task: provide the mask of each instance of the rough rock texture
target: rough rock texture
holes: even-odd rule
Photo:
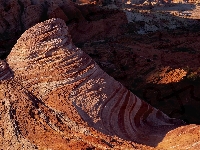
[[[69,25],[69,30],[73,40],[76,43],[82,43],[91,39],[103,39],[104,37],[108,38],[109,37],[115,36],[121,33],[123,33],[124,30],[121,26],[127,23],[127,20],[124,12],[121,12],[116,10],[108,11],[110,10],[105,10],[103,11],[98,12],[92,16],[89,16],[88,18],[89,22],[79,22],[78,24],[76,23]],[[103,18],[105,19],[100,19]]]
[[[88,126],[84,126],[72,120],[67,116],[65,111],[70,111],[66,105],[61,105],[63,101],[59,101],[57,107],[50,107],[38,99],[18,83],[13,80],[10,81],[5,83],[6,82],[0,84],[1,90],[0,92],[1,100],[0,106],[1,110],[1,115],[0,126],[1,130],[0,141],[0,145],[2,149],[55,149],[84,149],[88,148],[105,149],[115,147],[115,149],[128,148],[134,148],[144,149],[143,147],[149,148],[146,146],[138,145],[133,143],[124,141],[116,137],[110,137],[96,131]],[[62,104],[66,104],[65,102]],[[80,119],[79,117],[76,119]]]
[[[12,77],[13,77],[13,73],[10,69],[7,63],[5,62],[7,61],[1,60],[0,61],[0,80],[6,80]]]
[[[137,32],[139,34],[144,34],[151,33],[156,31],[160,31],[162,32],[166,30],[175,29],[177,29],[181,27],[187,27],[196,26],[198,23],[198,21],[196,20],[178,17],[168,13],[165,13],[165,10],[161,11],[162,9],[161,7],[157,7],[161,9],[160,12],[155,10],[155,12],[147,13],[142,12],[143,10],[143,8],[139,9],[138,7],[138,12],[134,10],[135,9],[131,7],[129,10],[125,10],[128,22],[132,24],[129,25],[132,25],[132,29],[135,25],[135,32]]]
[[[59,19],[51,19],[36,25],[25,32],[19,39],[7,59],[8,64],[14,73],[14,77],[5,81],[1,81],[0,101],[1,107],[1,118],[0,122],[1,130],[0,139],[1,143],[9,143],[1,146],[6,149],[12,147],[41,149],[94,148],[104,149],[108,148],[121,149],[129,148],[136,149],[152,149],[149,147],[136,144],[141,143],[145,145],[154,146],[161,142],[167,132],[173,129],[172,133],[183,132],[176,128],[184,123],[179,120],[170,118],[158,110],[152,107],[140,99],[125,88],[119,83],[102,71],[99,67],[91,58],[78,48],[73,45],[65,23]],[[5,67],[1,67],[1,72],[5,70]],[[167,136],[174,136],[170,132]],[[1,66],[5,66],[5,63],[1,63]]]
[[[126,35],[122,35],[102,41],[95,41],[86,43],[81,49],[92,57],[104,71],[121,83],[135,94],[144,100],[171,117],[178,118],[186,121],[190,124],[200,124],[199,116],[200,98],[200,68],[199,70],[200,62],[200,31],[191,27],[190,30],[182,29],[163,32],[157,32],[145,35],[138,35],[132,34]]]
[[[17,0],[19,1],[13,0],[0,0],[0,13],[1,11],[0,18],[0,58],[4,58],[10,51],[12,47],[16,42],[19,37],[25,30],[42,21],[52,18],[60,18],[64,20],[69,27],[70,33],[74,36],[72,36],[74,43],[81,43],[89,40],[92,38],[98,38],[114,36],[124,31],[120,28],[122,24],[127,23],[127,21],[124,12],[110,10],[109,12],[101,9],[97,6],[93,5],[78,5],[69,0]],[[94,19],[96,16],[98,19]]]
[[[47,14],[48,18],[59,18],[65,21],[65,22],[69,21],[69,19],[65,14],[63,10],[58,6],[57,5],[53,5],[49,7]]]
[[[42,21],[42,16],[44,12],[43,13],[43,9],[42,5],[31,5],[25,8],[21,18],[23,29],[27,29],[34,25],[38,22]],[[36,12],[38,13],[35,13]]]
[[[177,150],[183,150],[187,149],[194,150],[200,149],[200,136],[199,129],[200,131],[200,126],[194,125],[196,124],[190,124],[192,125],[182,126],[174,130],[169,132],[165,137],[161,143],[156,147],[159,149],[163,149],[172,150],[176,149]]]
[[[14,0],[6,1],[1,0],[0,3],[0,9],[1,13],[0,17],[1,23],[0,30],[0,34],[1,34],[7,31],[8,32],[12,32],[17,33],[21,30],[20,25],[19,16],[20,18],[20,6],[17,1]]]

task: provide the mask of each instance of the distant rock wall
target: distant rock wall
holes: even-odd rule
[[[97,38],[103,38],[113,36],[123,32],[121,25],[127,23],[127,21],[124,13],[120,11],[109,10],[105,10],[101,9],[97,6],[93,5],[78,5],[69,0],[48,0],[50,1],[42,0],[8,0],[10,1],[1,0],[0,3],[0,54],[0,58],[7,56],[12,47],[21,34],[27,29],[39,22],[52,18],[62,18],[69,27],[70,32],[73,36],[72,35],[73,42],[77,43],[81,43],[96,37]]]
[[[137,29],[136,28],[136,33],[141,34],[145,34],[151,32],[166,30],[171,29],[176,29],[180,27],[189,27],[194,25],[198,23],[198,21],[190,19],[182,18],[165,13],[144,13],[131,11],[125,10],[126,15],[129,23],[134,23],[138,25]],[[143,23],[142,24],[140,27],[139,24]]]

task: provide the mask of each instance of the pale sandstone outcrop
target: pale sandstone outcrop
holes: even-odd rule
[[[180,129],[174,129],[184,123],[179,120],[170,118],[161,112],[141,100],[126,89],[119,83],[102,71],[94,61],[87,55],[73,45],[67,28],[63,20],[57,19],[53,19],[40,23],[31,28],[24,33],[13,48],[7,60],[14,74],[14,78],[1,83],[1,102],[4,106],[6,101],[10,103],[9,113],[6,119],[11,120],[13,128],[6,129],[2,124],[2,132],[16,132],[16,136],[26,139],[35,145],[40,148],[49,148],[56,149],[61,148],[66,149],[70,147],[77,148],[83,148],[94,147],[102,149],[110,148],[119,149],[129,148],[136,149],[152,149],[144,145],[156,146],[164,137],[167,132],[173,129],[174,134]],[[163,140],[164,146],[161,144],[159,148],[163,148],[167,145]],[[141,142],[144,146],[136,144]],[[189,145],[193,144],[191,140]],[[170,136],[169,132],[166,137]]]

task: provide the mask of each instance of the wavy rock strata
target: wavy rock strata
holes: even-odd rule
[[[179,126],[183,125],[182,121],[176,119],[170,118],[160,111],[152,107],[140,99],[129,91],[118,82],[101,70],[97,64],[86,54],[78,48],[73,45],[66,24],[60,19],[51,19],[38,24],[27,30],[18,40],[7,59],[8,64],[14,73],[14,77],[0,82],[0,86],[1,114],[0,126],[1,130],[0,138],[2,146],[6,149],[11,146],[16,146],[20,147],[30,145],[31,148],[59,149],[78,148],[98,148],[103,149],[110,148],[121,149],[125,148],[140,149],[151,149],[149,146],[156,146],[162,141],[167,132],[174,129]],[[144,144],[148,146],[137,145],[136,143]],[[6,69],[1,69],[0,71],[4,71]],[[9,124],[10,128],[6,128]]]

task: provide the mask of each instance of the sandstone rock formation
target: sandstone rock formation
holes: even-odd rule
[[[174,130],[169,132],[165,137],[161,143],[156,147],[159,149],[165,149],[169,150],[180,149],[186,149],[195,150],[200,149],[200,132],[199,134],[200,127],[194,124],[190,124],[192,125],[183,126],[178,128]]]
[[[43,0],[17,0],[19,1],[13,0],[0,0],[0,9],[1,13],[0,18],[0,55],[1,59],[5,55],[7,55],[14,44],[19,37],[25,30],[42,21],[52,18],[60,18],[64,20],[69,27],[70,32],[73,36],[72,37],[75,43],[81,43],[89,40],[92,38],[96,38],[109,37],[123,32],[124,31],[120,28],[122,24],[127,23],[126,17],[124,13],[119,11],[117,12],[112,10],[109,12],[105,10],[101,9],[97,6],[93,5],[78,5],[69,0],[47,0],[49,1]],[[5,49],[5,48],[9,49],[7,51],[2,51],[1,48]],[[97,20],[94,19],[96,16]]]
[[[199,138],[197,130],[199,127],[195,125],[185,126],[175,129],[175,128],[184,124],[181,120],[171,119],[160,111],[152,107],[140,99],[125,88],[118,82],[101,70],[99,67],[91,58],[78,48],[73,45],[68,29],[63,21],[59,19],[51,19],[44,22],[40,23],[29,29],[18,39],[17,43],[13,48],[7,59],[7,63],[1,61],[0,78],[5,79],[4,75],[8,72],[8,63],[11,69],[10,74],[14,73],[14,77],[1,81],[0,88],[0,102],[1,114],[0,126],[1,130],[0,139],[0,146],[4,148],[45,149],[93,148],[102,149],[110,148],[119,149],[153,149],[150,146],[166,149],[168,146],[173,147],[178,147],[182,141],[182,146],[192,147],[200,145],[191,138],[191,133],[193,133],[197,142]],[[175,139],[179,139],[177,143]],[[176,138],[179,133],[180,136]]]

